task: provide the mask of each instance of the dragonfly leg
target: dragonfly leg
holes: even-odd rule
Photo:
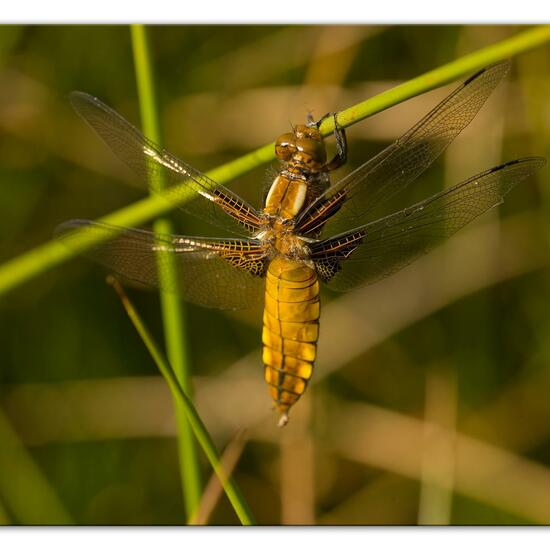
[[[338,122],[336,113],[326,113],[317,123],[318,128],[323,120],[329,116],[333,116],[334,122],[334,133],[336,141],[336,147],[337,151],[332,160],[324,165],[323,171],[329,172],[337,169],[345,164],[347,160],[347,142],[345,130]]]
[[[316,121],[313,117],[312,111],[308,111],[307,116],[307,126],[312,127],[316,127],[318,130],[324,121],[324,120],[332,116],[335,117],[337,113],[329,112],[328,112]]]

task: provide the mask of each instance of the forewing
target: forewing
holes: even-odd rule
[[[96,243],[86,251],[86,255],[124,278],[128,282],[139,286],[158,287],[165,291],[178,294],[188,301],[207,307],[226,309],[243,309],[261,300],[264,286],[263,278],[267,251],[258,241],[244,239],[212,239],[188,237],[173,235],[158,235],[148,231],[118,227],[85,220],[71,220],[58,227],[55,236],[70,248],[80,250],[84,241],[91,239]],[[176,278],[169,277],[168,263],[175,269]]]
[[[258,212],[233,192],[174,156],[147,138],[135,127],[113,110],[98,99],[84,92],[71,92],[70,99],[73,107],[122,161],[126,163],[136,174],[142,187],[155,191],[186,212],[228,231],[237,234],[244,234],[256,231],[259,223]]]
[[[362,284],[370,284],[399,270],[441,243],[482,213],[503,202],[503,197],[518,183],[544,166],[545,160],[539,156],[512,161],[484,172],[408,208],[349,232],[311,246],[312,256],[322,279],[334,290],[345,291]]]
[[[509,70],[509,62],[505,61],[488,67],[473,75],[398,140],[330,188],[307,208],[296,223],[298,228],[304,235],[322,226],[323,219],[332,214],[324,226],[323,235],[335,234],[355,228],[372,219],[369,215],[383,203],[403,190],[430,166],[459,133],[469,124],[494,89]]]

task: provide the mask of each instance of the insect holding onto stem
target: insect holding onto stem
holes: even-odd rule
[[[186,300],[208,307],[237,310],[263,299],[264,307],[262,335],[264,374],[275,407],[281,415],[279,425],[287,424],[289,410],[305,391],[313,373],[319,333],[320,305],[320,283],[338,291],[347,291],[364,284],[372,283],[401,269],[442,242],[479,215],[497,205],[514,186],[544,166],[545,160],[539,157],[522,158],[491,168],[405,209],[379,217],[374,214],[416,180],[471,121],[509,69],[509,62],[501,62],[479,71],[462,84],[399,139],[336,183],[330,183],[330,174],[347,161],[346,133],[333,114],[337,153],[330,160],[319,127],[324,118],[296,126],[276,140],[275,153],[282,165],[269,190],[261,209],[257,209],[229,190],[150,141],[135,127],[95,97],[78,91],[71,94],[72,105],[113,151],[134,171],[145,189],[153,181],[163,181],[162,188],[152,188],[186,212],[209,222],[228,235],[218,239],[158,234],[143,230],[117,227],[86,220],[71,220],[58,227],[57,235],[66,245],[76,247],[87,234],[98,242],[87,254],[127,280],[181,294]],[[177,278],[158,280],[163,261],[171,261],[176,265]]]

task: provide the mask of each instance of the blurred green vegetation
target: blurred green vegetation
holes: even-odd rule
[[[261,310],[227,313],[188,306],[190,352],[199,412],[222,450],[242,427],[247,429],[247,440],[234,474],[259,523],[550,523],[550,342],[548,225],[549,193],[547,169],[512,192],[504,205],[483,217],[444,247],[392,278],[345,296],[324,293],[319,362],[313,385],[293,411],[292,422],[282,431],[276,429],[259,357]],[[9,425],[0,424],[0,517],[2,523],[157,524],[185,523],[170,394],[99,268],[80,258],[31,281],[2,298],[0,305],[0,405]],[[521,26],[398,26],[394,27],[298,26],[198,26],[150,28],[166,146],[198,169],[208,170],[272,140],[311,111],[318,115],[348,107],[391,86],[521,31]],[[67,93],[76,88],[96,95],[136,124],[139,116],[129,29],[121,26],[0,26],[0,263],[50,239],[55,226],[68,218],[96,218],[141,198],[126,172],[68,106]],[[413,188],[406,200],[414,201],[499,162],[526,155],[549,156],[550,46],[545,46],[515,57],[511,74],[467,130]],[[350,163],[337,178],[390,143],[437,103],[454,85],[411,100],[349,129]],[[160,342],[162,327],[157,294],[132,292],[132,299]],[[269,179],[262,167],[230,186],[257,205]],[[239,521],[223,495],[209,522],[233,525]],[[174,214],[174,222],[181,233],[207,234],[203,223]],[[205,480],[212,474],[205,457],[200,457]]]

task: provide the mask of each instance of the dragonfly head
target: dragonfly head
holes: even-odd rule
[[[326,161],[326,148],[322,137],[316,126],[298,125],[293,128],[293,132],[283,134],[276,140],[275,151],[278,159],[287,162],[294,161],[312,170],[318,170]]]

